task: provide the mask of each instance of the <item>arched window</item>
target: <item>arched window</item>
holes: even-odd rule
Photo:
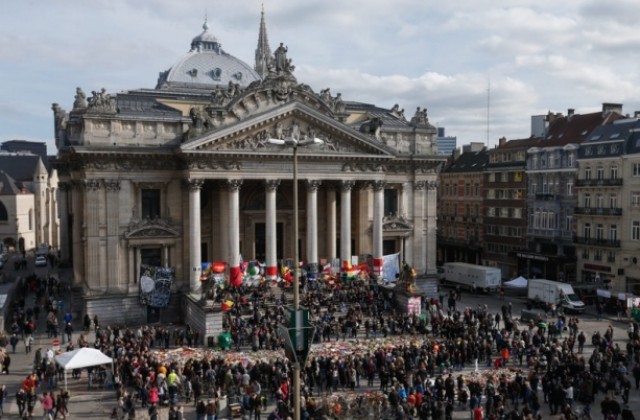
[[[0,200],[0,222],[7,222],[8,220],[8,215],[7,210],[3,203]]]

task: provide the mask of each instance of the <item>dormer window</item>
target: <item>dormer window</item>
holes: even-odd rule
[[[233,76],[235,79],[239,81],[242,80],[243,76],[242,72],[236,72]]]
[[[194,78],[197,77],[198,71],[198,70],[194,68],[188,71],[187,72],[188,75]]]
[[[210,75],[213,80],[220,80],[221,75],[222,71],[220,68],[215,68],[209,72]]]

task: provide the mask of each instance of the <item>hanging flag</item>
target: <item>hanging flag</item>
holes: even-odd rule
[[[234,305],[234,302],[230,300],[228,300],[222,303],[222,309],[223,311],[227,311],[231,310]]]

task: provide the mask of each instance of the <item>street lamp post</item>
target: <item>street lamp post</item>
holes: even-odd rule
[[[299,220],[298,197],[298,163],[297,159],[298,148],[315,144],[321,144],[325,142],[321,139],[317,138],[311,138],[299,140],[292,136],[284,139],[269,139],[268,142],[274,144],[285,145],[293,148],[293,192],[294,214],[294,232],[293,236],[294,248],[293,291],[293,311],[296,315],[300,307],[299,284]],[[294,361],[293,372],[294,414],[294,420],[299,420],[301,417],[301,407],[300,382],[301,366],[298,360]],[[296,325],[296,329],[302,327]]]

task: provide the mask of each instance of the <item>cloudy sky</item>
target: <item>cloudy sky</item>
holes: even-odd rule
[[[488,140],[492,147],[502,135],[510,139],[530,136],[530,116],[574,108],[578,114],[600,110],[602,102],[623,103],[625,114],[640,109],[640,2],[636,0],[605,2],[598,0],[458,0],[445,2],[433,0],[264,0],[268,33],[272,50],[282,41],[288,46],[298,81],[308,84],[316,91],[330,86],[333,93],[341,92],[346,100],[367,102],[390,108],[397,102],[410,117],[417,106],[428,108],[430,122],[458,138],[458,144]],[[262,0],[211,1],[141,0],[1,0],[0,31],[0,142],[15,138],[48,142],[49,152],[54,153],[51,102],[70,110],[76,85],[88,92],[104,87],[109,92],[154,87],[159,72],[168,69],[190,46],[191,38],[200,33],[206,9],[210,31],[216,35],[225,51],[253,65]]]

